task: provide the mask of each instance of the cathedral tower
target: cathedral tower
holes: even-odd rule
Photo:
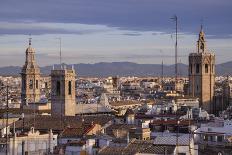
[[[21,76],[22,80],[21,91],[21,106],[28,104],[26,103],[39,102],[40,98],[40,70],[35,60],[35,49],[31,47],[31,38],[29,38],[29,46],[26,50],[26,58],[25,63],[22,69]]]
[[[190,53],[189,58],[189,95],[193,97],[198,97],[200,102],[200,106],[208,112],[212,112],[213,104],[214,87],[215,83],[215,55],[207,50],[206,46],[205,35],[203,31],[202,26],[201,29],[197,43],[197,52],[195,53]]]
[[[51,99],[51,110],[52,116],[75,116],[76,108],[76,101],[75,84],[75,80],[76,76],[74,68],[70,69],[67,69],[66,68],[57,70],[53,69],[51,72],[51,92],[52,90]]]

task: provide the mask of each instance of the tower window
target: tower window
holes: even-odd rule
[[[60,95],[60,81],[57,81],[56,86],[56,95]]]
[[[190,72],[192,75],[192,64],[190,64]]]
[[[68,83],[68,94],[71,95],[72,91],[72,85],[70,80]]]
[[[199,73],[200,69],[200,65],[198,64],[196,64],[196,73]]]
[[[205,73],[208,73],[208,64],[205,64]]]
[[[214,73],[214,64],[212,64],[212,73]]]
[[[33,80],[30,80],[29,84],[29,88],[32,89],[33,89]]]
[[[36,89],[38,89],[38,80],[36,80]]]

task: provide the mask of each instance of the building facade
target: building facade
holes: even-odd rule
[[[26,103],[39,102],[40,100],[40,69],[36,63],[35,56],[35,49],[31,47],[31,39],[29,39],[29,46],[26,50],[26,58],[25,63],[22,69],[21,76],[22,80],[21,91],[21,106],[28,104]]]
[[[51,112],[53,116],[75,116],[76,112],[76,102],[75,83],[75,78],[76,76],[74,68],[70,69],[67,69],[66,68],[57,70],[53,69],[51,72]]]
[[[199,34],[199,38],[197,42],[197,52],[195,53],[190,53],[189,58],[189,94],[190,96],[199,98],[200,103],[200,107],[204,108],[206,111],[211,112],[213,111],[212,107],[213,101],[214,92],[215,78],[215,55],[207,50],[206,45],[205,36],[203,31],[201,27],[201,30]]]

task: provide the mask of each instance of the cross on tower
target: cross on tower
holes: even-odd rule
[[[27,39],[29,39],[29,47],[31,44],[31,39],[32,41],[31,35],[32,34],[28,35],[31,36]]]

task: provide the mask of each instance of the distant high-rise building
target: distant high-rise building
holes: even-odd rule
[[[199,34],[199,38],[197,42],[197,52],[195,53],[190,53],[189,58],[189,92],[190,96],[194,97],[198,97],[200,102],[200,107],[201,107],[209,112],[212,112],[213,98],[214,94],[215,78],[215,55],[207,50],[206,46],[205,35],[201,26],[201,30]]]
[[[22,103],[21,106],[25,105],[29,102],[30,103],[34,102],[38,102],[40,99],[40,69],[36,63],[35,58],[35,49],[31,47],[31,37],[29,40],[29,46],[26,50],[26,60],[24,65],[22,69],[21,75],[22,79],[21,92],[21,99]]]
[[[65,69],[61,69],[55,70],[54,68],[51,72],[51,112],[53,116],[75,116],[76,112],[76,106],[75,79],[76,76],[75,71],[72,67],[72,69],[68,69],[64,68]]]

